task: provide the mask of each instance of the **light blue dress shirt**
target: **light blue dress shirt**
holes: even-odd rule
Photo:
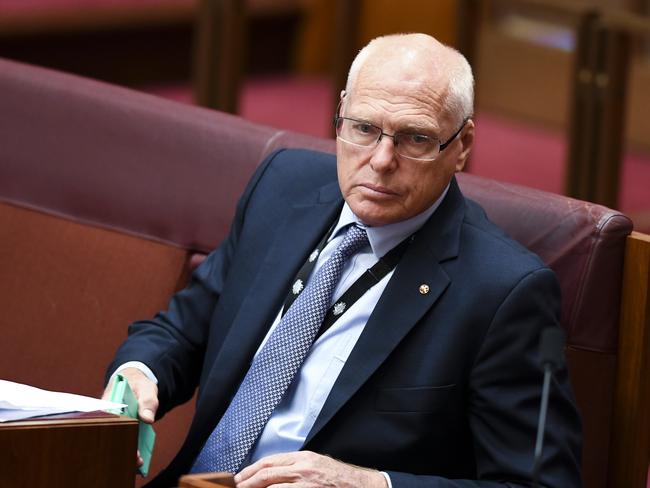
[[[361,297],[326,331],[315,341],[285,395],[274,411],[249,456],[248,462],[252,463],[268,455],[299,450],[303,444],[370,316],[394,271],[391,271]],[[357,254],[345,265],[341,278],[334,291],[332,305],[369,268],[396,245],[419,229],[437,209],[447,192],[448,187],[433,205],[421,213],[407,220],[379,227],[364,226],[345,202],[331,237],[320,254],[311,276],[330,256],[343,238],[344,232],[339,232],[350,223],[357,223],[366,229],[370,245]],[[127,367],[137,367],[153,380],[158,381],[147,366],[138,362],[129,362],[120,366],[116,373]],[[258,350],[260,350],[281,319],[281,309]],[[391,484],[388,476],[384,473],[390,488]]]

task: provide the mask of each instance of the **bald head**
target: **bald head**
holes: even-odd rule
[[[353,95],[359,79],[363,78],[364,82],[374,79],[377,84],[392,82],[410,84],[428,89],[435,88],[440,91],[442,109],[448,117],[459,123],[473,115],[474,82],[471,68],[464,56],[454,49],[441,43],[434,38],[425,34],[396,34],[376,38],[361,50],[351,65],[346,86],[346,94]]]

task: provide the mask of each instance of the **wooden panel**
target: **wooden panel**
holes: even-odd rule
[[[0,341],[0,378],[21,382],[52,390],[99,396],[102,390],[104,373],[118,346],[126,336],[129,323],[135,320],[148,318],[166,306],[169,296],[185,282],[187,256],[184,249],[82,224],[7,204],[0,204],[0,270],[0,304],[2,311],[0,322],[3,337]],[[152,475],[169,463],[185,436],[193,411],[193,403],[189,403],[165,416],[155,427],[158,435],[150,471]]]
[[[336,3],[336,35],[335,40],[336,44],[332,56],[333,91],[332,96],[333,104],[331,113],[335,112],[340,100],[340,93],[345,87],[347,80],[347,75],[350,67],[359,49],[357,45],[358,41],[357,31],[361,16],[361,4],[360,0],[338,0]],[[333,127],[332,131],[334,135]]]
[[[138,422],[130,418],[111,416],[107,418],[31,421],[0,424],[0,444],[2,451],[0,458],[0,486],[14,488],[65,487],[124,488],[134,486],[135,456]]]
[[[358,50],[371,39],[377,36],[398,32],[421,32],[433,35],[442,42],[452,45],[456,43],[456,0],[401,0],[398,4],[393,0],[344,0],[335,2],[328,0],[303,0],[306,14],[306,21],[301,38],[298,43],[297,68],[301,74],[322,74],[329,71],[331,59],[334,56],[334,66],[343,65],[345,73],[350,66],[345,60],[354,58]],[[342,34],[352,38],[351,51],[339,52],[337,46],[340,40],[337,38],[344,29],[350,29]],[[359,12],[358,18],[342,19],[336,20],[336,9],[341,9]],[[336,84],[335,90],[342,90],[340,79],[333,74]]]
[[[607,473],[609,454],[609,443],[612,426],[613,395],[615,387],[616,355],[576,348],[569,345],[566,351],[566,355],[571,381],[582,420],[583,436],[582,468],[584,486],[590,488],[607,488]]]
[[[587,199],[612,208],[618,208],[618,194],[620,174],[621,157],[623,153],[624,117],[627,89],[627,79],[629,71],[629,53],[631,42],[629,35],[615,31],[602,31],[597,33],[605,37],[595,79],[595,84],[597,89],[595,102],[597,115],[599,119],[598,130],[594,138],[595,159],[596,163],[595,170],[594,192]]]
[[[228,473],[201,473],[203,474],[186,475],[181,477],[179,481],[179,488],[228,488],[235,487],[233,476]]]
[[[0,322],[3,338],[0,344],[0,378],[58,391],[71,387],[76,394],[97,395],[101,393],[104,372],[117,347],[126,336],[129,323],[138,319],[147,319],[166,306],[169,298],[184,277],[186,250],[111,231],[89,226],[7,204],[0,204],[0,226],[3,230],[0,246],[0,303],[2,307]]]
[[[617,390],[615,400],[613,436],[611,447],[612,457],[609,478],[609,487],[645,488],[650,450],[650,363],[650,236],[634,232],[627,240],[619,338],[619,353],[617,379]]]
[[[535,122],[555,128],[563,128],[567,127],[573,56],[569,53],[509,37],[488,25],[482,29],[478,41],[477,62],[477,105],[479,109],[492,111]]]
[[[575,57],[573,68],[570,106],[568,135],[569,139],[568,161],[565,173],[565,194],[577,198],[589,201],[593,192],[595,174],[592,168],[594,155],[593,148],[599,120],[596,113],[594,99],[595,86],[593,82],[594,74],[594,59],[599,48],[598,38],[594,37],[594,27],[597,17],[597,13],[591,12],[584,15],[579,21],[576,27],[576,40]]]
[[[26,34],[82,31],[86,32],[107,29],[161,25],[191,22],[195,14],[195,0],[159,0],[155,1],[90,2],[80,0],[76,5],[71,2],[53,6],[44,2],[28,7],[13,6],[8,4],[0,7],[0,37],[7,35],[22,35]]]
[[[189,79],[192,30],[195,14],[195,0],[93,0],[68,0],[48,1],[0,0],[0,57],[11,59],[129,86],[157,85],[163,83],[185,81]]]
[[[627,118],[625,124],[628,144],[635,150],[641,150],[650,155],[650,124],[648,124],[648,109],[650,106],[650,74],[650,60],[644,59],[637,57],[632,62],[631,71],[629,77],[629,89],[627,109]],[[647,38],[650,40],[650,34]]]
[[[194,63],[196,100],[199,105],[231,113],[237,113],[240,86],[243,75],[247,38],[246,6],[244,0],[200,0],[195,41],[195,56]]]
[[[456,40],[456,0],[437,0],[433,2],[429,0],[400,0],[399,4],[392,0],[363,0],[362,5],[362,11],[360,24],[358,28],[361,45],[365,44],[371,39],[380,35],[398,32],[423,32],[434,36],[440,41],[447,44],[454,44]]]
[[[573,53],[557,50],[512,37],[499,30],[493,19],[487,17],[479,29],[476,61],[479,97],[478,101],[480,109],[486,109],[558,128],[566,128],[568,121],[568,110],[570,106]],[[630,103],[628,107],[626,142],[639,150],[650,151],[650,135],[647,122],[647,108],[650,104],[650,92],[646,89],[650,82],[650,65],[645,57],[636,56],[633,63],[628,86]],[[586,13],[589,8],[585,2],[567,3],[562,0],[526,0],[525,4],[535,8],[541,13],[546,11],[550,14],[564,11],[567,18]],[[609,29],[620,29],[623,24],[634,24],[635,16],[620,13],[610,16],[608,11],[605,26]],[[631,34],[640,38],[650,38],[646,21],[636,19],[637,27],[629,26]],[[478,5],[489,4],[486,0],[479,1],[463,0],[478,9]],[[497,5],[513,4],[513,10],[519,2],[508,0],[496,0]],[[615,2],[590,2],[595,6]]]

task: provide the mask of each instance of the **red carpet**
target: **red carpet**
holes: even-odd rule
[[[479,113],[476,119],[477,128],[476,143],[469,172],[503,181],[512,182],[561,194],[563,190],[567,142],[563,133],[520,122],[516,122],[486,113]],[[619,209],[631,217],[635,223],[636,230],[650,233],[650,155],[628,152],[625,156],[620,184]]]
[[[512,120],[487,113],[478,113],[476,119],[476,144],[468,170],[470,173],[559,193],[563,191],[566,145],[565,137],[562,132],[541,128],[532,124]],[[331,86],[327,79],[278,78],[250,79],[244,87],[240,104],[240,113],[247,119],[264,124],[323,137],[331,137],[331,120],[334,108]],[[621,180],[621,187],[619,208],[633,219],[637,230],[650,232],[650,155],[628,153],[625,158]],[[154,89],[158,94],[191,104],[190,94],[184,89]]]

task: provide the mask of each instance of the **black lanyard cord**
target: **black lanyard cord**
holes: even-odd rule
[[[390,272],[395,268],[413,238],[411,235],[381,257],[373,266],[365,271],[345,292],[328,311],[318,332],[317,337],[321,335],[361,297],[372,287],[379,282]],[[283,316],[302,291],[306,282],[316,263],[318,256],[326,244],[328,239],[333,231],[334,225],[323,238],[304,264],[293,281],[292,288],[286,297],[282,313]]]

